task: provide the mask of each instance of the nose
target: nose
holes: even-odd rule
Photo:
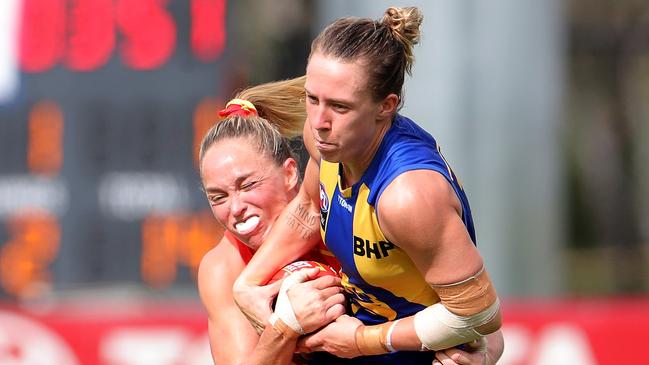
[[[243,215],[245,213],[246,209],[246,204],[244,203],[240,194],[235,194],[231,197],[230,202],[230,211],[231,215],[235,217],[239,217]]]
[[[312,128],[321,131],[328,131],[331,127],[331,120],[328,112],[323,102],[318,105],[314,105],[310,108],[308,108],[308,116],[309,122]]]

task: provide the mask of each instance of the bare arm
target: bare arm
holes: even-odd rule
[[[404,249],[427,281],[438,292],[444,306],[449,307],[439,287],[464,281],[476,275],[483,267],[483,261],[476,247],[471,240],[461,217],[461,205],[452,187],[441,174],[428,170],[417,170],[402,174],[387,188],[379,205],[380,217],[383,229],[387,237]],[[414,316],[403,320],[394,328],[394,347],[404,349],[415,349],[422,345],[415,331]],[[494,332],[500,327],[500,311],[485,325],[476,328],[484,335]],[[467,342],[461,337],[449,338],[451,346]],[[474,306],[467,298],[465,305]],[[462,317],[469,315],[464,313],[455,313]],[[428,214],[418,214],[414,212],[431,212]]]
[[[320,241],[319,213],[319,160],[310,138],[305,137],[305,145],[311,156],[307,164],[304,180],[297,195],[282,212],[274,224],[268,236],[249,264],[241,274],[233,286],[234,298],[241,310],[256,327],[264,327],[270,314],[269,299],[259,286],[267,282],[270,277],[283,266],[295,260],[310,250]]]
[[[220,244],[208,252],[201,262],[199,269],[198,283],[201,299],[208,313],[208,330],[211,352],[215,364],[289,364],[295,349],[297,336],[288,336],[270,325],[265,327],[260,337],[235,304],[231,294],[232,284],[245,265],[234,244],[224,238]],[[326,278],[322,278],[315,281],[298,285],[293,289],[295,298],[291,297],[290,302],[295,308],[303,323],[321,325],[331,320],[326,318],[322,324],[316,315],[327,316],[311,306],[319,306],[321,302],[328,301],[326,308],[331,308],[334,304],[342,301],[339,287]],[[303,316],[304,312],[315,316],[317,320]],[[280,282],[273,285],[276,294]]]
[[[500,325],[500,314],[494,292],[494,302],[488,305],[489,312],[484,316],[487,323],[473,320],[475,314],[483,315],[484,309],[480,307],[486,297],[482,295],[473,295],[466,298],[464,294],[454,299],[467,309],[467,313],[451,313],[455,307],[446,302],[447,296],[443,294],[444,286],[464,282],[473,282],[473,278],[483,269],[483,262],[461,219],[461,207],[453,189],[443,176],[436,172],[427,170],[417,170],[404,173],[398,177],[386,188],[379,201],[377,207],[381,227],[387,238],[405,251],[426,280],[440,296],[442,303],[427,308],[417,314],[425,313],[424,319],[440,319],[433,310],[440,310],[459,321],[480,322],[479,326],[470,324],[468,330],[453,333],[453,329],[442,328],[438,350],[471,341],[478,333],[484,335],[497,331]],[[364,353],[356,345],[355,333],[360,324],[343,316],[300,344],[301,348],[311,350],[325,350],[342,357],[353,357]],[[415,328],[415,316],[410,316],[399,321],[391,331],[391,345],[398,350],[419,350],[423,344]],[[488,277],[482,276],[487,288],[493,289]],[[378,344],[373,351],[380,353],[385,346]],[[387,322],[384,328],[389,328],[394,322]],[[441,324],[437,322],[432,323],[438,328]]]
[[[220,364],[242,364],[247,355],[251,353],[259,339],[257,334],[235,304],[231,294],[231,287],[239,272],[244,268],[245,264],[234,246],[224,237],[219,244],[208,252],[201,261],[198,273],[198,288],[202,302],[208,313],[208,332],[211,351],[214,362]]]

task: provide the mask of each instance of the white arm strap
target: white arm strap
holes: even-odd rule
[[[287,277],[283,279],[277,298],[274,313],[270,316],[269,321],[271,325],[275,326],[276,321],[279,319],[285,324],[298,334],[301,335],[305,334],[305,333],[298,321],[287,294],[287,290],[295,284],[303,282],[307,280],[307,274],[303,271],[298,270],[292,273]]]
[[[448,348],[472,341],[484,336],[474,329],[491,321],[499,312],[499,300],[497,299],[493,304],[477,314],[469,316],[459,316],[451,312],[440,303],[435,304],[415,314],[414,321],[414,325],[417,336],[424,346],[431,350],[439,350]]]

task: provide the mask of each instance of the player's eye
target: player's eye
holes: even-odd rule
[[[252,189],[257,185],[259,181],[255,180],[256,181],[252,181],[244,183],[241,187],[242,190],[247,191],[251,190]]]

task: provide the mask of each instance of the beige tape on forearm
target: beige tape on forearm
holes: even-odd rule
[[[370,326],[361,325],[357,327],[355,334],[355,341],[360,353],[363,355],[374,355],[386,353],[390,351],[386,345],[387,335],[392,322],[387,322],[382,324]]]
[[[439,350],[455,346],[475,340],[487,334],[496,330],[500,327],[500,319],[499,302],[497,298],[492,305],[483,311],[474,315],[466,317],[453,314],[440,303],[435,304],[415,314],[414,321],[415,332],[424,347],[431,350]]]
[[[300,334],[296,332],[279,318],[272,324],[273,331],[274,330],[277,332],[283,337],[287,339],[294,339],[299,338]]]
[[[483,266],[475,275],[459,282],[445,285],[431,285],[439,297],[441,302],[433,305],[416,314],[414,320],[415,331],[422,344],[427,348],[433,350],[439,350],[478,339],[482,336],[495,331],[500,327],[501,322],[499,301],[496,292],[486,271]]]
[[[483,267],[478,273],[466,279],[456,283],[444,285],[432,285],[432,287],[438,295],[442,304],[451,312],[460,316],[470,316],[481,312],[492,305],[497,300],[497,295],[487,272]]]

